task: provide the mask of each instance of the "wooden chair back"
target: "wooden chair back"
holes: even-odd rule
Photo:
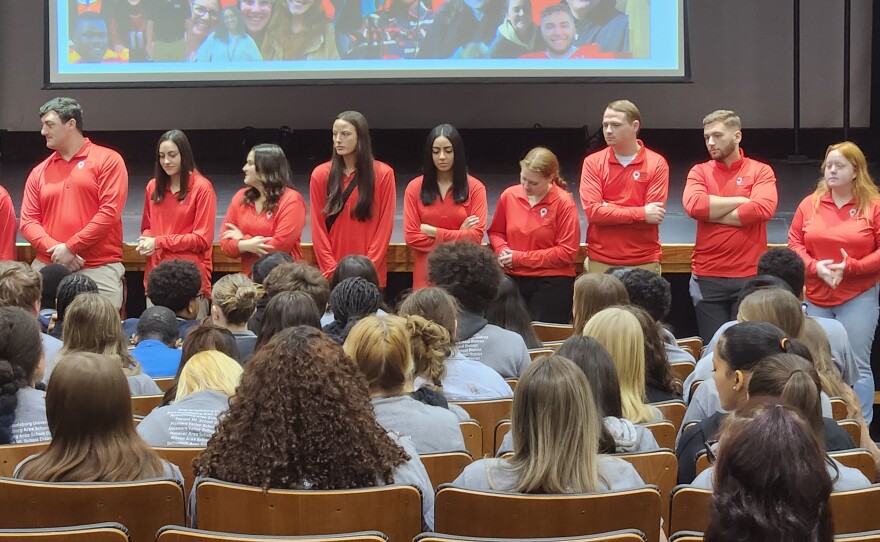
[[[663,421],[644,424],[642,425],[651,431],[658,444],[661,448],[675,449],[675,441],[677,433],[677,430],[673,423],[668,421]]]
[[[698,475],[711,466],[708,455],[705,450],[703,450],[697,454],[695,465],[695,474]]]
[[[843,398],[837,397],[831,397],[830,399],[832,414],[832,418],[837,421],[847,419],[848,417],[848,411],[846,403]],[[858,444],[858,441],[855,442]]]
[[[703,542],[704,540],[703,534],[689,531],[684,531],[673,534],[669,539],[669,542]]]
[[[529,539],[529,542],[645,542],[646,538],[645,534],[635,529],[626,529],[599,534],[569,537],[562,537]],[[478,538],[443,534],[439,533],[422,533],[412,542],[526,542],[522,539],[510,538]]]
[[[473,458],[478,459],[483,457],[483,438],[481,425],[475,421],[464,421],[459,423],[465,444],[466,450],[470,453]]]
[[[132,542],[152,542],[158,529],[166,524],[183,525],[185,520],[184,496],[182,487],[175,481],[160,479],[121,483],[53,483],[0,479],[0,528],[12,529],[61,527],[86,523],[110,521],[120,523],[128,528]]]
[[[565,340],[560,340],[558,341],[543,341],[542,343],[544,348],[552,350],[554,353],[561,347]]]
[[[648,484],[657,486],[661,494],[661,513],[664,523],[668,523],[671,493],[677,482],[677,474],[678,460],[671,450],[665,449],[648,452],[624,454],[618,454],[614,456],[630,463],[638,472],[643,481]]]
[[[146,395],[142,396],[131,396],[131,402],[132,414],[135,416],[146,416],[154,409],[160,405],[164,397],[163,395]]]
[[[12,444],[0,446],[0,477],[12,477],[15,468],[18,464],[29,456],[41,453],[48,447],[49,442],[40,442],[42,443],[22,444]]]
[[[684,531],[704,532],[709,524],[712,492],[686,485],[679,485],[672,490],[670,519],[668,532],[673,533]]]
[[[673,377],[679,379],[682,383],[695,369],[695,364],[688,362],[678,362],[676,363],[670,363],[670,371]]]
[[[687,404],[680,400],[671,400],[651,404],[661,412],[664,420],[669,421],[674,425],[676,432],[680,430],[687,408]]]
[[[154,381],[161,390],[163,392],[167,392],[173,384],[174,378],[172,377],[168,377],[166,378],[155,378]]]
[[[442,484],[453,482],[469,464],[474,461],[469,453],[461,452],[452,452],[450,453],[424,454],[419,456],[428,474],[434,488]]]
[[[66,527],[30,529],[0,529],[0,541],[31,542],[129,542],[128,530],[122,524],[111,522],[104,522],[95,524]]]
[[[556,495],[529,495],[501,492],[485,492],[442,486],[435,497],[435,531],[468,537],[543,538],[594,534],[621,529],[637,529],[647,534],[647,542],[659,542],[661,497],[659,490],[652,486],[628,491]]]
[[[482,454],[490,454],[496,449],[494,439],[495,438],[494,429],[500,420],[509,419],[512,405],[512,398],[501,399],[457,402],[454,403],[465,409],[471,417],[479,423],[482,429]]]
[[[839,426],[845,430],[849,435],[857,446],[861,439],[861,426],[855,420],[851,419],[844,419],[837,422]]]
[[[196,514],[199,529],[256,535],[308,535],[349,533],[366,530],[375,530],[386,534],[391,542],[409,542],[422,531],[422,502],[419,490],[411,486],[393,486],[348,490],[264,490],[260,488],[222,482],[205,478],[196,485]]]
[[[698,336],[694,336],[675,340],[677,345],[692,355],[696,361],[700,359],[703,346],[702,338]]]
[[[511,423],[509,419],[507,420],[503,420],[498,423],[495,428],[495,447],[494,452],[496,457],[500,448],[504,438],[511,430]]]
[[[539,341],[543,342],[548,341],[564,341],[573,335],[573,326],[570,324],[562,324],[539,322],[532,322],[531,326]]]
[[[856,490],[835,492],[831,493],[831,510],[833,519],[835,535],[860,533],[869,531],[880,530],[880,516],[877,512],[880,507],[880,485],[876,484],[867,488]]]
[[[835,542],[880,542],[880,531],[872,531],[870,532],[865,532],[841,536],[835,536]]]
[[[703,380],[695,380],[691,385],[689,395],[690,398],[693,398],[696,390],[702,384]]]
[[[516,387],[518,383],[518,379],[516,378],[509,378],[504,381],[510,386],[511,390],[515,392]]]
[[[868,450],[861,448],[856,449],[834,452],[827,454],[838,461],[845,466],[857,469],[863,473],[869,481],[873,484],[875,481],[876,472],[873,457]]]
[[[551,355],[555,353],[555,349],[551,348],[536,348],[528,350],[529,354],[531,360],[534,360],[541,356],[546,355]]]
[[[368,531],[335,535],[311,536],[273,536],[247,535],[209,531],[175,526],[169,526],[161,529],[157,534],[156,542],[387,542],[388,538],[382,533],[375,531]]]
[[[195,475],[193,471],[193,460],[202,454],[204,448],[194,447],[153,447],[153,450],[162,458],[178,466],[184,478],[184,494],[188,497],[192,489],[195,479]]]

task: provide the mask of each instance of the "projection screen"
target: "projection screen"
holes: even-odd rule
[[[291,83],[486,81],[526,82],[652,79],[685,80],[688,76],[686,0],[47,0],[47,83],[48,87],[220,85]]]

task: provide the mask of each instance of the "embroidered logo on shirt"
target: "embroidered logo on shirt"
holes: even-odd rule
[[[270,211],[268,212],[267,212],[266,216],[267,218],[271,218],[271,217],[273,213]]]
[[[738,177],[736,180],[736,184],[741,185],[743,181],[743,179],[742,177]]]
[[[85,166],[85,162],[83,161],[79,161],[77,165],[78,168],[81,169]]]
[[[849,212],[850,217],[855,217],[856,213],[856,209],[855,208],[851,208]]]
[[[546,207],[540,210],[540,215],[542,218],[546,217],[548,211]]]
[[[633,171],[633,179],[637,181],[638,181],[640,177],[640,173],[639,171],[635,171],[634,173]]]

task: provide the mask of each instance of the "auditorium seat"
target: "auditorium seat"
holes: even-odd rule
[[[166,378],[155,378],[154,381],[161,390],[163,392],[167,392],[173,383],[174,379],[173,377],[168,377]]]
[[[461,473],[473,460],[470,454],[462,452],[452,452],[450,453],[424,454],[419,457],[427,472],[434,488],[442,484],[453,482]]]
[[[650,430],[658,444],[662,448],[675,449],[675,442],[677,431],[673,423],[669,421],[663,421],[644,424],[641,425]]]
[[[510,418],[512,402],[511,398],[500,399],[456,402],[450,404],[455,404],[465,409],[471,417],[479,423],[482,429],[482,454],[490,454],[496,449],[494,440],[495,436],[494,429],[499,421]]]
[[[703,343],[702,338],[697,336],[693,336],[676,340],[677,345],[692,355],[697,361],[701,358]]]
[[[0,529],[0,541],[19,542],[129,542],[128,529],[119,523],[111,522],[102,523],[64,527],[27,529]]]
[[[377,531],[368,531],[331,535],[307,536],[280,536],[248,535],[210,531],[174,526],[165,526],[157,534],[156,542],[385,542],[389,539],[382,533]]]
[[[661,494],[661,515],[665,522],[669,522],[669,513],[671,493],[677,482],[677,471],[678,463],[675,454],[669,449],[646,452],[619,454],[613,456],[627,461],[635,468],[644,482],[658,487]]]
[[[677,433],[680,429],[688,406],[681,400],[669,400],[651,404],[659,410],[660,410],[664,420],[671,422],[675,428]]]
[[[505,419],[498,422],[495,427],[494,432],[495,436],[494,441],[495,441],[494,454],[497,455],[502,443],[505,436],[510,432],[511,428],[511,423],[509,419]]]
[[[875,483],[876,469],[873,456],[868,450],[861,448],[856,449],[834,452],[827,454],[838,461],[845,466],[857,469],[861,471],[871,483]]]
[[[831,397],[830,399],[832,414],[832,418],[838,421],[846,419],[848,415],[848,411],[846,403],[843,398],[837,397]],[[858,443],[860,441],[857,440],[854,442]]]
[[[695,364],[685,361],[686,362],[669,363],[670,371],[673,377],[683,382],[695,369]]]
[[[564,341],[573,335],[573,326],[570,324],[561,324],[541,322],[531,322],[531,327],[540,342],[557,341]]]
[[[193,460],[202,454],[204,448],[198,447],[152,447],[153,451],[157,453],[161,458],[173,464],[178,466],[184,479],[184,494],[188,497],[192,489],[194,483],[195,477],[193,470]]]
[[[555,353],[555,349],[551,348],[536,348],[528,350],[529,354],[531,360],[534,360],[541,356],[547,355],[551,355]]]
[[[687,485],[679,485],[672,489],[669,533],[677,533],[683,531],[704,532],[709,523],[710,503],[712,492],[708,490],[700,489]]]
[[[49,442],[40,442],[42,443],[20,444],[12,444],[0,446],[0,477],[12,477],[15,467],[23,460],[32,455],[38,454],[44,451],[48,446]]]
[[[569,537],[539,538],[530,538],[527,542],[644,542],[646,538],[644,533],[636,529],[626,529],[592,535]],[[437,533],[423,533],[414,539],[414,542],[525,542],[519,538],[487,538],[460,536]]]
[[[483,443],[482,428],[478,421],[464,421],[459,423],[465,444],[466,449],[475,460],[483,457]]]
[[[131,396],[131,402],[132,414],[135,416],[146,416],[154,409],[160,405],[164,397],[163,395],[145,395],[141,396]]]

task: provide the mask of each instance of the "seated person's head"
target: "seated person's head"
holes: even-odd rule
[[[217,351],[240,363],[240,354],[235,337],[229,330],[216,326],[212,322],[206,321],[195,327],[189,332],[183,342],[181,349],[181,361],[171,386],[165,393],[162,403],[167,404],[176,400],[177,386],[180,376],[185,366],[192,357],[201,352],[208,351]]]
[[[270,252],[259,257],[252,265],[252,280],[257,284],[263,285],[266,278],[272,270],[280,264],[293,262],[294,258],[289,254],[285,252]]]
[[[548,49],[548,54],[552,57],[562,58],[567,56],[572,47],[576,34],[575,19],[565,4],[554,4],[544,8],[541,12],[541,32]]]
[[[406,326],[406,319],[398,316],[368,316],[357,323],[351,330],[343,346],[345,352],[356,364],[365,378],[371,395],[375,397],[396,397],[404,394],[407,384],[411,387],[413,378],[413,365],[411,345]]]
[[[194,319],[198,314],[201,295],[202,279],[201,274],[197,266],[189,261],[177,259],[162,262],[151,270],[147,278],[146,292],[147,296],[154,305],[166,307],[172,311],[178,316],[185,319]]]
[[[485,317],[492,324],[517,333],[521,335],[529,348],[539,348],[541,344],[531,326],[531,317],[524,300],[515,281],[505,274],[501,282],[501,286],[497,297],[486,310]]]
[[[428,272],[430,282],[450,293],[466,311],[482,315],[491,302],[497,297],[503,274],[496,257],[490,250],[471,242],[458,241],[452,243],[442,244],[434,249],[428,257]]]
[[[63,346],[59,355],[65,355],[76,352],[88,352],[100,354],[114,361],[127,377],[141,373],[140,365],[133,359],[127,348],[127,343],[122,330],[118,312],[109,300],[99,293],[86,292],[79,295],[72,301],[67,309],[67,316],[63,330]]]
[[[282,291],[303,291],[312,297],[317,307],[322,313],[326,311],[330,295],[330,289],[329,284],[318,269],[304,262],[292,262],[278,265],[269,273],[264,282],[264,287],[267,295],[270,299]]]
[[[600,311],[611,306],[629,304],[630,300],[626,289],[620,280],[609,274],[583,273],[575,281],[573,299],[573,326],[575,335],[581,333],[587,321]]]
[[[661,326],[646,310],[635,305],[626,305],[621,308],[635,316],[641,327],[644,340],[644,348],[646,383],[650,387],[675,395],[682,395],[682,384],[673,377],[669,364],[665,344],[661,335]]]
[[[94,280],[85,275],[74,273],[62,279],[58,286],[56,294],[56,308],[58,321],[64,321],[68,308],[77,296],[87,293],[98,293],[98,287]]]
[[[202,391],[216,391],[230,397],[234,395],[243,371],[241,365],[234,359],[216,350],[206,350],[191,356],[181,371],[176,386],[175,401],[179,401],[189,395]]]
[[[344,342],[352,327],[362,318],[375,314],[378,310],[381,298],[378,287],[365,279],[358,277],[353,277],[342,280],[331,293],[330,300],[330,308],[335,320],[324,328],[326,332],[339,339],[340,343]]]
[[[195,474],[231,482],[266,488],[291,489],[309,488],[319,490],[361,488],[394,483],[394,468],[410,458],[402,448],[396,445],[375,419],[366,382],[358,369],[345,354],[342,347],[321,332],[305,325],[282,330],[253,355],[247,366],[229,409],[219,424],[205,451],[195,463]]]
[[[738,308],[737,317],[739,322],[752,321],[761,321],[768,322],[781,329],[790,337],[801,338],[805,318],[801,303],[795,296],[786,289],[775,287],[756,290],[744,298]]]
[[[672,299],[670,283],[664,278],[653,272],[642,269],[632,269],[620,278],[626,290],[630,303],[641,307],[647,311],[655,321],[662,321],[668,314],[670,310]]]
[[[102,61],[108,49],[109,39],[107,25],[101,15],[93,12],[85,12],[79,15],[74,25],[72,39],[73,48],[81,58],[83,62],[98,63]]]
[[[331,292],[343,279],[354,277],[359,277],[365,279],[370,282],[379,287],[378,274],[371,260],[365,256],[361,255],[348,255],[340,259],[330,281],[330,286]]]
[[[740,305],[745,298],[755,292],[760,290],[776,288],[791,292],[789,284],[777,277],[770,275],[758,275],[747,280],[742,287],[733,306],[732,312],[737,314]]]
[[[7,307],[19,307],[36,316],[40,309],[40,301],[42,293],[42,279],[40,274],[29,266],[21,262],[11,261],[0,261],[0,306]]]
[[[26,463],[20,470],[19,477],[23,479],[56,482],[121,482],[160,477],[163,473],[163,466],[159,458],[137,434],[133,425],[129,386],[126,377],[114,361],[101,354],[78,352],[63,356],[53,371],[46,395],[46,412],[52,439],[46,451]]]
[[[146,309],[142,314],[138,321],[135,339],[135,344],[145,340],[155,340],[160,342],[171,348],[177,348],[179,341],[179,327],[177,319],[174,313],[166,307],[154,306]]]
[[[437,324],[447,331],[452,341],[455,342],[459,305],[456,299],[444,289],[436,287],[426,287],[413,292],[402,301],[399,308],[399,315],[404,317],[414,315],[420,316]]]
[[[803,297],[805,278],[805,266],[803,260],[797,253],[786,247],[775,247],[769,249],[759,258],[757,269],[757,275],[767,275],[776,277],[786,282],[791,292],[799,298]]]
[[[281,292],[271,298],[267,305],[255,348],[258,348],[270,340],[273,336],[285,328],[301,325],[307,325],[321,330],[321,314],[310,295],[301,291],[294,292]]]
[[[41,309],[56,309],[56,296],[58,287],[61,281],[71,273],[65,266],[58,264],[50,264],[40,269],[39,272],[42,278],[42,286]]]
[[[12,424],[15,420],[15,412],[18,404],[17,391],[24,387],[32,387],[43,377],[44,363],[40,327],[33,315],[18,307],[0,307],[0,444],[9,444],[13,442]]]
[[[257,303],[262,296],[263,292],[262,288],[243,274],[237,273],[224,276],[215,283],[212,290],[212,303],[211,314],[214,324],[221,327],[234,328],[245,326],[248,320],[255,312]]]

